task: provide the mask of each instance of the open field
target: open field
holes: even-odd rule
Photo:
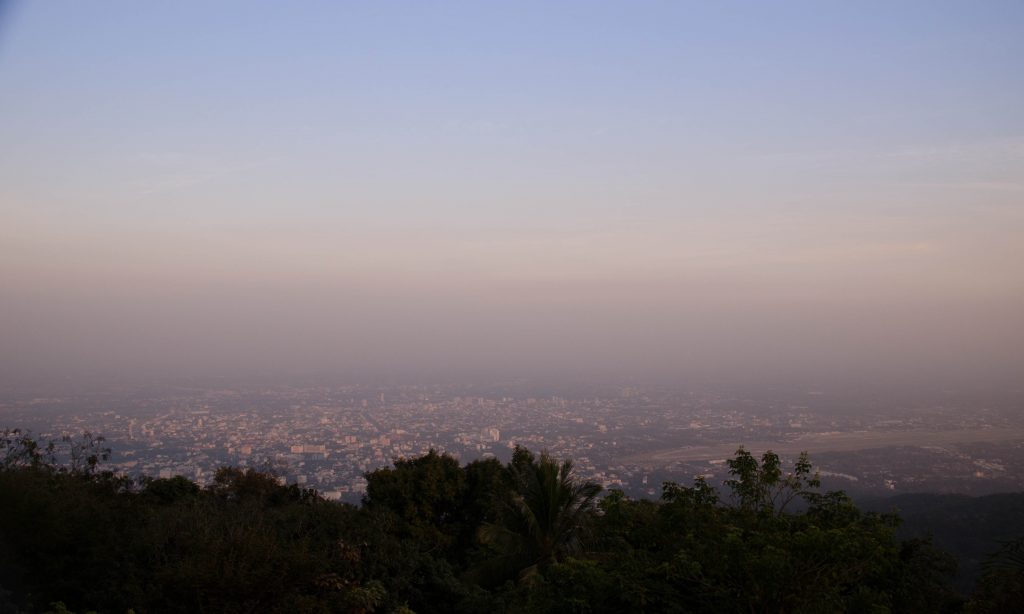
[[[740,445],[758,455],[767,450],[772,450],[782,455],[791,455],[806,451],[812,454],[827,452],[842,452],[891,447],[916,446],[920,447],[967,443],[1019,440],[1024,441],[1024,429],[972,429],[948,431],[895,431],[879,432],[863,431],[843,433],[820,433],[803,435],[795,439],[786,441],[752,441],[681,447],[651,451],[622,458],[621,462],[662,465],[683,461],[700,461],[730,458]]]

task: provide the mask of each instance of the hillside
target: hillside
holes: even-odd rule
[[[667,483],[659,501],[635,500],[574,478],[571,465],[519,448],[508,465],[492,459],[465,464],[435,452],[369,473],[365,503],[359,507],[326,501],[312,491],[280,484],[275,477],[249,469],[224,468],[206,489],[182,478],[135,481],[101,472],[100,456],[86,454],[75,467],[49,464],[40,452],[10,439],[0,475],[0,611],[203,612],[683,612],[960,611],[966,603],[952,588],[954,560],[924,540],[900,537],[896,516],[860,510],[842,493],[819,493],[809,460],[784,468],[772,453],[757,459],[741,449],[729,462],[731,477],[724,494],[700,480],[689,486]],[[970,611],[994,611],[1021,586],[1019,568],[975,597]],[[800,513],[789,510],[802,501]]]
[[[1006,542],[1021,538],[1024,533],[1024,493],[1007,493],[975,497],[947,494],[905,494],[887,498],[866,500],[859,502],[863,510],[897,513],[902,521],[896,533],[902,539],[932,537],[935,546],[957,558],[958,570],[954,585],[960,592],[969,593],[982,572],[982,564]]]

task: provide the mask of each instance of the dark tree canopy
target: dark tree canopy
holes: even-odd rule
[[[959,611],[966,602],[951,589],[952,560],[925,539],[898,539],[896,515],[860,511],[842,492],[821,493],[806,454],[790,466],[770,452],[757,459],[741,448],[729,462],[731,475],[723,494],[700,477],[690,486],[666,483],[660,501],[636,500],[578,478],[571,462],[518,448],[507,465],[490,458],[461,465],[455,458],[434,451],[367,474],[367,495],[361,508],[325,501],[312,491],[280,483],[274,475],[249,469],[223,468],[205,489],[182,477],[133,481],[102,472],[102,454],[59,455],[8,431],[0,473],[0,612],[590,612],[878,612]],[[1021,595],[1020,545],[1009,544],[992,562],[967,608],[979,612],[1001,611]],[[81,453],[96,449],[98,442],[77,440]]]

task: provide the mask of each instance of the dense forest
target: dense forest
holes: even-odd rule
[[[932,538],[936,547],[954,556],[958,564],[957,574],[954,580],[954,588],[962,593],[970,593],[990,564],[991,555],[1000,549],[1000,545],[1010,543],[1024,535],[1024,493],[1002,493],[976,497],[956,494],[912,493],[880,499],[857,501],[862,509],[898,513],[901,520],[896,536],[901,539]]]
[[[666,483],[659,501],[635,500],[575,477],[571,463],[517,448],[509,464],[486,458],[465,464],[435,451],[367,474],[368,489],[361,507],[326,501],[313,491],[281,483],[270,472],[224,467],[204,489],[184,478],[133,480],[103,471],[103,441],[87,437],[44,446],[13,430],[0,435],[0,613],[45,612],[753,612],[1005,612],[1024,602],[1024,547],[1012,540],[979,563],[980,580],[971,595],[956,591],[953,582],[957,562],[925,537],[901,534],[896,514],[860,510],[843,492],[820,492],[818,479],[806,454],[790,467],[770,452],[758,458],[741,448],[728,463],[731,477],[721,492],[699,478],[691,485]]]

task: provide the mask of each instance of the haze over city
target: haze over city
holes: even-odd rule
[[[1013,387],[1024,374],[1024,42],[1021,3],[727,3],[359,4],[315,2],[286,10],[278,3],[7,3],[0,15],[0,344],[3,379],[325,373],[550,376],[579,374],[774,381]]]
[[[1022,0],[502,2],[30,1],[0,0],[0,613],[163,612],[506,614],[565,612],[922,612],[1004,614],[1024,603],[1024,8]]]

